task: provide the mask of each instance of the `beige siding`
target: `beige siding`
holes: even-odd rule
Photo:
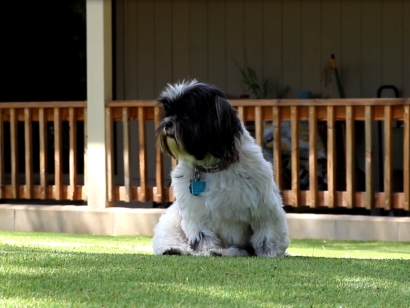
[[[250,64],[256,71],[261,79],[266,78],[291,87],[290,97],[297,97],[299,90],[310,90],[317,95],[323,94],[322,73],[332,53],[336,55],[343,84],[347,97],[375,97],[379,86],[383,84],[394,84],[400,89],[403,96],[410,96],[410,0],[311,0],[307,1],[297,0],[194,0],[116,0],[116,91],[118,99],[154,99],[166,83],[191,78],[216,84],[232,96],[239,96],[242,92],[241,77],[233,59],[242,64],[246,54]],[[339,96],[334,81],[329,93],[333,97]],[[276,96],[272,88],[270,97]]]
[[[147,74],[155,76],[155,93],[150,97],[154,99],[167,82],[168,84],[172,78],[172,25],[171,27],[172,19],[171,9],[172,9],[171,1],[165,0],[160,1],[154,1],[154,8],[155,16],[154,25],[155,29],[154,30],[155,35],[154,39],[155,43],[155,49],[153,50],[155,57],[155,67],[154,71],[146,72]]]
[[[137,10],[137,18],[136,22],[138,34],[137,35],[137,65],[138,69],[137,74],[138,96],[141,99],[152,99],[153,95],[155,92],[155,76],[153,73],[155,69],[155,59],[154,48],[155,36],[154,17],[155,19],[154,10],[154,1],[138,1]],[[144,72],[152,72],[151,74],[147,74]]]
[[[116,22],[115,26],[116,54],[116,99],[155,99],[166,84],[189,78],[196,78],[201,81],[212,83],[223,89],[231,97],[237,97],[244,92],[242,78],[234,60],[243,65],[247,55],[250,66],[256,70],[260,80],[267,78],[282,87],[288,85],[292,89],[287,98],[297,97],[299,90],[310,90],[316,96],[321,97],[326,94],[323,84],[323,69],[329,63],[332,52],[336,55],[340,75],[347,97],[376,97],[379,86],[386,84],[396,85],[404,98],[410,96],[410,0],[212,0],[116,0]],[[154,153],[149,152],[149,179],[154,180]],[[334,77],[328,92],[331,98],[339,96]],[[132,139],[132,153],[138,153],[138,142]],[[164,166],[165,175],[169,173],[170,161],[167,157]],[[152,136],[155,130],[151,122],[146,133]],[[275,87],[271,87],[268,97],[276,97]],[[358,141],[357,152],[363,152],[363,143]],[[154,139],[148,138],[149,148],[153,148]],[[133,174],[138,175],[138,166],[133,166]],[[121,127],[117,127],[118,139],[121,134]],[[118,168],[122,170],[122,163],[118,161]],[[357,141],[361,138],[357,129]],[[122,150],[119,143],[118,156]],[[379,154],[375,151],[375,161]],[[132,123],[134,130],[137,123]]]
[[[310,1],[302,1],[301,9],[303,13],[301,16],[301,52],[301,75],[301,89],[311,90],[314,93],[321,93],[321,48],[321,12],[316,6],[312,6]]]
[[[410,96],[410,1],[404,1],[403,10],[403,48],[403,68],[402,66],[403,72],[403,96],[408,97]]]
[[[345,90],[345,95],[348,97],[358,97],[362,96],[362,71],[355,68],[361,67],[362,59],[361,61],[362,53],[361,49],[362,39],[362,31],[357,30],[361,28],[362,20],[361,18],[362,14],[362,0],[351,0],[349,1],[343,1],[341,5],[341,16],[349,16],[349,18],[343,18],[340,20],[341,26],[341,33],[340,40],[341,44],[340,59],[345,63],[349,60],[349,67],[341,66],[341,72],[343,76],[343,83]],[[375,95],[375,92],[367,94],[370,96]],[[374,86],[377,87],[378,83]]]
[[[244,57],[243,51],[244,49],[244,0],[232,1],[234,0],[226,1],[226,34],[227,54],[226,58],[227,62],[227,69],[226,74],[227,78],[225,88],[224,90],[230,95],[240,95],[242,91],[241,81],[241,77],[235,64],[234,59],[239,63],[243,63]]]

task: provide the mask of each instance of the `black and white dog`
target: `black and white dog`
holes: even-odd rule
[[[156,227],[153,242],[154,254],[242,256],[254,255],[268,257],[283,257],[289,244],[287,223],[279,190],[273,180],[272,165],[264,159],[260,148],[245,128],[236,111],[228,101],[223,92],[214,86],[194,80],[167,86],[161,94],[158,100],[162,105],[164,118],[157,130],[157,134],[163,151],[178,160],[178,164],[172,174],[172,184],[176,198],[175,202],[165,211]]]

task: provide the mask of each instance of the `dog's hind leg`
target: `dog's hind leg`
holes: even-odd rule
[[[181,227],[181,215],[180,215],[177,202],[176,202],[168,208],[163,214],[160,218],[159,222],[154,230],[153,245],[153,249],[155,254],[160,255],[188,255],[192,253],[192,250],[189,245],[185,234]]]

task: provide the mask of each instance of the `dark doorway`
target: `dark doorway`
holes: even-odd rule
[[[0,63],[1,82],[0,87],[0,103],[15,102],[24,102],[71,101],[86,101],[86,15],[85,0],[44,0],[42,1],[10,1],[0,4]],[[39,152],[38,131],[38,123],[33,123],[33,172],[39,171]],[[4,122],[4,135],[5,173],[10,172],[10,142],[9,123]],[[83,123],[78,123],[77,132],[78,152],[82,153],[84,146],[84,128]],[[18,149],[24,150],[24,123],[18,122]],[[48,123],[49,129],[48,143],[49,153],[53,151],[53,135],[52,123]],[[68,156],[63,146],[63,172],[68,173]],[[48,170],[51,174],[54,170],[53,155],[48,155]],[[24,173],[24,155],[19,155],[19,170]],[[83,173],[83,157],[78,157],[78,172]],[[67,123],[63,123],[63,143],[67,143],[66,137]]]

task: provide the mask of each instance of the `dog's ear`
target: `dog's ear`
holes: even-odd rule
[[[215,97],[215,104],[214,125],[212,126],[216,131],[211,133],[213,137],[209,145],[209,151],[211,155],[220,158],[230,158],[236,154],[235,143],[235,139],[240,137],[243,132],[242,129],[242,124],[234,107],[230,104],[226,98],[218,96]]]

